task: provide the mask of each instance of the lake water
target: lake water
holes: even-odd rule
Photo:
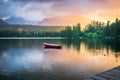
[[[31,40],[23,39],[14,40],[10,39],[6,40],[2,39],[1,41],[0,39],[0,80],[82,80],[87,77],[93,75],[94,75],[107,70],[115,67],[120,66],[120,40],[102,40],[98,39],[86,40],[62,40],[56,39],[58,40],[50,39],[52,40],[36,39]],[[53,43],[60,44],[62,45],[62,49],[45,49],[43,48],[43,44],[44,42],[49,43]]]

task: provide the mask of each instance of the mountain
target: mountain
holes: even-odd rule
[[[12,24],[24,24],[28,22],[23,19],[18,17],[12,17],[8,19],[6,19],[6,21],[7,23]]]
[[[4,21],[5,20],[0,19],[0,27],[4,26],[8,26],[9,24]]]
[[[47,31],[59,31],[65,28],[65,26],[40,26],[40,25],[23,25],[23,24],[9,24],[7,22],[10,22],[10,21],[12,22],[12,21],[14,22],[16,20],[16,22],[15,23],[21,22],[22,23],[23,20],[22,19],[16,20],[16,19],[7,20],[7,22],[3,21],[2,19],[0,19],[0,30],[18,30],[19,31],[19,30],[24,30],[24,31],[37,31],[37,32],[47,32]],[[19,21],[17,22],[17,21]]]

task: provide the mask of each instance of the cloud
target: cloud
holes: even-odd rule
[[[0,0],[0,4],[8,2],[10,0]]]
[[[56,26],[67,25],[65,26],[71,25],[69,26],[75,25],[80,22],[86,24],[89,20],[86,18],[82,16],[58,16],[54,17],[45,19],[38,24],[43,25],[50,25],[48,26],[52,25]],[[83,26],[83,25],[82,24],[82,26]]]
[[[20,8],[20,6],[17,7],[17,10],[16,8],[14,14],[16,17],[20,17],[24,19],[24,20],[31,21],[42,21],[45,17],[45,15],[39,10],[29,10],[32,8],[33,4],[29,4],[24,6],[22,7],[24,8]]]
[[[54,2],[51,2],[54,1],[58,1],[56,0],[50,0],[52,1],[50,2],[45,3],[41,2],[41,1],[43,0],[39,0],[40,2],[32,2],[26,3],[20,2],[22,3],[18,2],[17,2],[11,6],[11,10],[13,11],[13,16],[22,18],[27,21],[39,22],[47,18],[52,18],[50,17],[58,16],[62,14],[63,15],[67,15],[67,13],[62,11],[55,10],[54,6]]]
[[[26,3],[22,2],[15,2],[12,0],[13,1],[8,2],[10,3],[2,4],[2,6],[0,6],[1,11],[0,14],[0,18],[4,18],[8,16],[10,16],[11,18],[14,17],[18,18],[16,17],[20,18],[24,19],[24,20],[32,22],[32,21],[35,22],[36,21],[37,22],[41,21],[45,18],[49,17],[51,15],[48,15],[50,11],[51,14],[51,10],[52,2],[48,3],[36,2],[30,2]]]
[[[61,2],[59,1],[66,1],[64,0],[12,0],[10,1],[21,2],[51,2],[55,1],[56,2],[57,1]]]
[[[13,17],[19,19],[17,18],[22,18],[24,20],[28,22],[32,22],[44,24],[50,23],[48,24],[60,24],[64,25],[68,24],[68,25],[72,23],[73,24],[77,24],[75,23],[80,22],[82,24],[87,24],[89,20],[108,20],[110,19],[111,20],[114,18],[118,17],[119,19],[120,15],[120,9],[119,11],[120,5],[119,6],[120,0],[113,0],[115,1],[107,0],[0,0],[0,18],[4,18],[9,16],[11,18]]]
[[[10,17],[8,16],[1,18],[2,20],[7,21],[5,20],[10,19]]]

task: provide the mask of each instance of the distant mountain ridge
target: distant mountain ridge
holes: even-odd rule
[[[11,18],[4,20],[9,24],[24,24],[28,22],[24,20],[24,19],[16,17],[11,17]]]
[[[59,31],[65,28],[65,26],[46,26],[32,25],[26,25],[22,24],[24,25],[19,24],[15,24],[13,25],[9,24],[3,20],[1,18],[0,20],[0,30],[18,30],[31,31],[44,32],[51,31],[53,31],[51,32],[56,31],[54,32]]]
[[[9,24],[4,21],[5,20],[0,19],[0,27],[4,26],[8,26]]]

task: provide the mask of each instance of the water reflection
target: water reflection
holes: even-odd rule
[[[23,78],[28,80],[34,77],[39,77],[35,80],[39,80],[41,76],[42,78],[44,75],[44,79],[42,80],[46,79],[46,77],[50,80],[50,78],[53,80],[53,76],[59,78],[59,80],[64,79],[71,80],[67,78],[69,78],[77,80],[87,77],[87,76],[96,74],[106,70],[120,65],[120,47],[119,49],[120,41],[118,40],[101,40],[93,39],[91,40],[0,40],[0,76],[4,76],[7,77],[7,74],[8,75],[12,76],[11,79],[6,78],[8,79],[6,80],[12,80],[12,79],[13,75],[17,80],[21,80]],[[43,44],[44,42],[51,43],[62,44],[62,49],[43,49]],[[25,76],[28,75],[29,75],[30,73],[30,77]],[[48,77],[48,73],[50,76]],[[20,79],[17,78],[19,77]],[[16,75],[17,73],[17,77]]]
[[[35,64],[41,63],[44,57],[43,53],[37,50],[32,50],[26,49],[28,50],[18,49],[11,49],[7,51],[2,53],[0,60],[2,64],[4,64],[0,70],[2,71],[0,72],[6,73],[8,73],[6,74],[16,71],[14,72],[24,69],[29,69],[33,67],[34,65],[35,67],[34,63]]]
[[[79,52],[80,50],[81,40],[79,39],[71,40],[73,39],[65,39],[60,41],[62,42],[60,43],[64,43],[62,44],[64,45],[69,49],[72,47]]]

